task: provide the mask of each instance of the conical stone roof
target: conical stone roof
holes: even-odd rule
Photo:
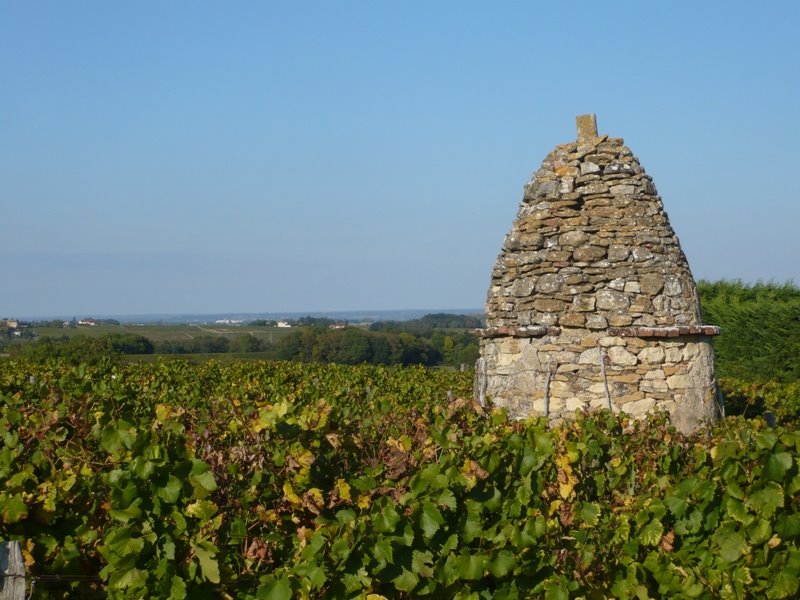
[[[486,306],[488,334],[508,329],[552,327],[600,330],[610,327],[680,327],[692,333],[702,333],[696,291],[690,269],[650,176],[621,138],[598,137],[593,114],[578,118],[578,140],[555,148],[550,152],[525,188],[523,200],[494,267]]]

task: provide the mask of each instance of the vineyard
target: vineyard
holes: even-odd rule
[[[75,366],[52,361],[39,364],[5,361],[0,368],[0,539],[21,541],[36,598],[369,598],[659,598],[793,598],[800,584],[800,475],[798,471],[800,390],[797,384],[751,385],[727,379],[723,386],[745,414],[772,411],[779,423],[769,428],[761,418],[730,417],[689,439],[673,431],[662,414],[640,422],[601,411],[552,428],[539,418],[516,423],[471,401],[471,373],[419,368],[271,363],[166,362]]]

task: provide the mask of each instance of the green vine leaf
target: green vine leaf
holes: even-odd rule
[[[26,505],[22,498],[22,494],[15,494],[9,497],[4,494],[0,494],[0,513],[2,516],[2,521],[7,524],[11,524],[16,523],[24,519],[28,516],[28,510]]]
[[[774,481],[783,481],[784,478],[787,472],[791,469],[793,461],[792,456],[789,452],[778,452],[771,455],[768,460],[766,468],[766,473],[768,478]]]
[[[379,512],[372,514],[372,522],[376,531],[380,533],[392,533],[399,522],[400,518],[396,511],[389,505],[385,505]]]
[[[198,560],[203,578],[213,583],[219,583],[220,579],[219,566],[215,557],[217,549],[208,542],[202,541],[196,544],[192,544],[192,548]]]
[[[488,565],[488,569],[493,576],[499,579],[504,577],[509,573],[513,571],[517,563],[516,559],[513,553],[507,550],[503,550],[498,553],[493,560],[490,561]]]
[[[412,592],[419,582],[419,577],[413,572],[403,567],[401,574],[394,578],[392,581],[397,590],[404,592]]]
[[[424,535],[428,540],[434,535],[444,523],[445,521],[441,513],[435,505],[428,501],[422,503],[422,509],[420,517],[420,526],[423,530]]]
[[[784,503],[784,497],[782,488],[777,483],[770,481],[761,489],[752,494],[747,502],[748,506],[758,514],[764,518],[770,518],[778,507],[782,507]]]
[[[662,522],[658,519],[652,519],[641,531],[639,535],[641,543],[647,546],[655,546],[659,545],[664,533],[664,528]]]
[[[181,578],[177,576],[173,576],[170,589],[170,600],[184,600],[187,596],[187,590],[185,582]]]
[[[287,577],[284,574],[277,578],[271,575],[264,578],[264,583],[259,587],[257,597],[261,600],[292,600],[292,589]]]
[[[193,459],[191,471],[189,475],[189,480],[195,491],[195,496],[201,499],[205,498],[212,492],[216,490],[217,486],[209,465],[202,461],[197,459]]]
[[[742,535],[735,530],[733,524],[730,523],[725,525],[716,532],[714,536],[714,541],[719,549],[719,556],[724,562],[731,563],[735,562],[748,550],[748,546]]]

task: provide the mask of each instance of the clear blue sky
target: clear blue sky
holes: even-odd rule
[[[574,116],[595,111],[601,133],[622,137],[652,175],[697,279],[800,280],[800,2],[513,2],[491,3],[455,2],[0,2],[0,316],[23,316],[482,307],[491,267],[520,202],[523,185],[554,145],[575,139]]]

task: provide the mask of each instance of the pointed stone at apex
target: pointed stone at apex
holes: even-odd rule
[[[576,121],[578,134],[578,141],[591,141],[598,135],[597,130],[596,115],[592,113],[591,114],[581,115],[576,117]]]

